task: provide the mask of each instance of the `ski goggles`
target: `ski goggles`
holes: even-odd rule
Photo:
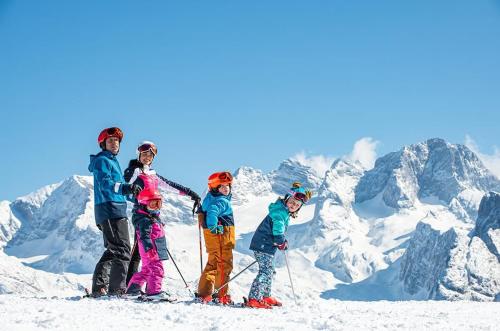
[[[112,127],[107,129],[106,128],[106,133],[110,136],[115,135],[122,136],[123,134],[121,130],[117,127]]]
[[[288,193],[296,200],[300,201],[305,204],[308,200],[307,195],[303,193],[299,192],[291,191]]]
[[[138,151],[141,153],[142,153],[146,152],[151,151],[155,157],[157,153],[157,147],[153,144],[146,143],[148,144],[144,144],[138,147]]]
[[[222,182],[231,182],[233,179],[232,175],[228,172],[224,172],[220,174],[219,173],[218,179]]]
[[[160,210],[162,206],[162,200],[160,199],[152,199],[147,202],[147,208],[150,210]]]

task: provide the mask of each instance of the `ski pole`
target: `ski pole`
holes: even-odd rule
[[[212,295],[216,295],[221,289],[228,285],[228,283],[229,283],[236,278],[245,271],[249,268],[256,263],[257,263],[257,261],[253,261],[253,262],[238,273],[233,277],[231,278],[225,283],[217,289],[215,290],[214,291]]]
[[[202,232],[201,222],[198,220],[199,243],[199,247],[200,265],[200,272],[203,273],[203,263],[202,246],[202,236],[201,232]],[[193,216],[194,218],[194,214],[193,212]]]
[[[168,255],[172,261],[174,265],[181,277],[187,289],[189,290],[190,294],[194,296],[194,295],[191,290],[189,286],[184,278],[173,257],[168,249],[169,248],[166,248]]]
[[[297,299],[295,293],[293,283],[289,266],[287,254],[286,250],[282,251],[284,252],[285,260],[287,268],[290,281],[292,291],[294,298],[295,304],[298,305]]]
[[[202,227],[200,219],[195,217],[195,213],[198,208],[199,210],[200,202],[198,199],[197,201],[195,201],[192,212],[193,214],[193,220],[198,223],[198,229],[199,245],[200,265],[200,272],[203,273],[203,264],[202,245],[202,236],[201,231],[202,233]]]

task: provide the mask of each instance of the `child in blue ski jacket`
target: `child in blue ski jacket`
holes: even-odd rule
[[[207,303],[213,299],[217,302],[224,305],[232,303],[232,299],[228,293],[228,286],[221,287],[228,282],[233,268],[233,250],[235,246],[235,230],[232,206],[231,205],[231,188],[233,177],[229,172],[218,172],[211,175],[208,180],[209,191],[206,196],[199,211],[199,216],[200,226],[203,227],[203,231],[208,259],[207,263],[200,277],[198,287],[197,297],[200,302]],[[215,289],[220,289],[215,298],[213,298]]]
[[[288,243],[285,236],[289,223],[290,216],[295,217],[300,209],[311,197],[311,192],[304,190],[299,183],[294,183],[289,192],[284,197],[269,205],[269,213],[260,224],[255,232],[250,245],[250,249],[254,251],[254,255],[259,266],[259,271],[252,284],[247,302],[247,306],[254,308],[264,308],[269,309],[273,306],[281,306],[282,304],[275,298],[271,296],[272,276],[274,272],[274,267],[273,260],[277,249],[285,251],[288,247]]]

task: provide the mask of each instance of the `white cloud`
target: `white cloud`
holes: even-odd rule
[[[493,154],[485,154],[481,153],[478,146],[471,136],[467,135],[465,137],[465,145],[474,152],[489,170],[499,178],[500,178],[500,150],[497,146],[493,146]]]
[[[310,167],[315,170],[318,176],[323,177],[325,173],[331,166],[335,159],[336,158],[322,155],[315,155],[309,156],[303,151],[291,157],[292,159],[297,161],[302,164]]]
[[[377,156],[376,149],[379,143],[379,142],[370,137],[364,137],[355,142],[352,151],[346,158],[352,161],[359,161],[366,169],[370,169],[374,166]]]

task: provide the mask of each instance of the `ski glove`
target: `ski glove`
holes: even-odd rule
[[[213,227],[209,229],[212,234],[223,234],[224,232],[223,226],[221,225],[217,225],[213,226]]]
[[[192,200],[193,201],[198,202],[196,201],[201,201],[201,199],[199,195],[195,192],[190,190],[187,194]]]
[[[141,186],[134,184],[121,184],[123,185],[122,190],[123,194],[126,195],[132,194],[133,196],[137,196],[142,190]]]
[[[278,249],[283,251],[288,249],[288,242],[286,239],[284,242],[280,244],[276,244],[276,245]]]
[[[201,199],[198,199],[194,201],[192,212],[193,214],[194,215],[196,211],[197,211],[201,204]]]

